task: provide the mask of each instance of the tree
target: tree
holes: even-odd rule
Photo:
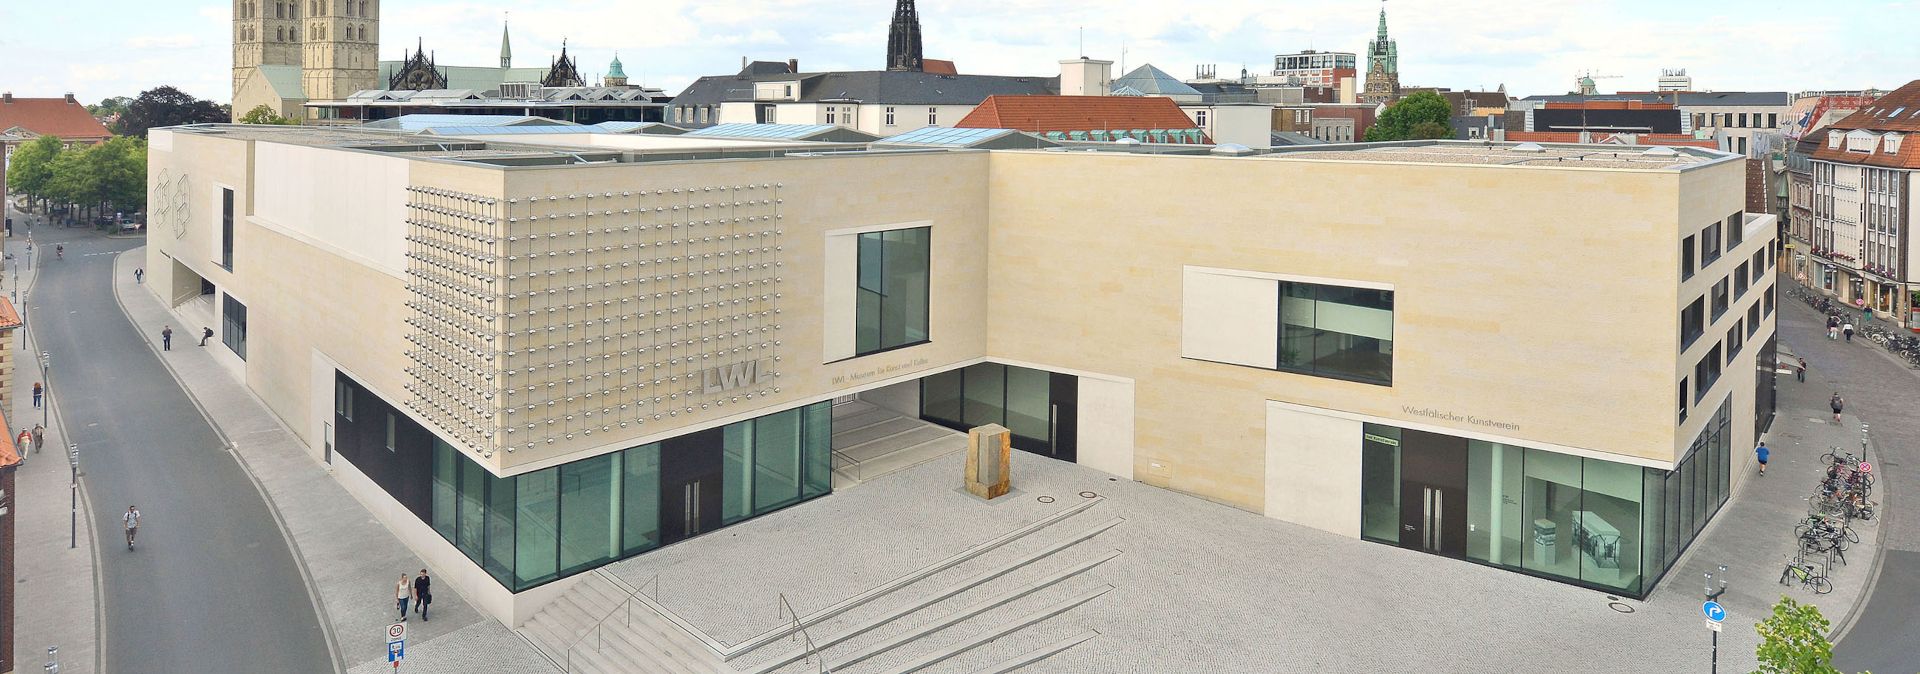
[[[268,104],[260,104],[238,119],[239,123],[249,124],[295,125],[298,121],[278,115]]]
[[[52,166],[57,156],[62,154],[62,142],[54,136],[42,136],[16,148],[11,156],[6,178],[8,186],[12,191],[36,197],[47,197],[47,188],[53,176]]]
[[[1842,674],[1831,663],[1833,647],[1825,635],[1831,623],[1823,617],[1817,606],[1799,603],[1789,597],[1783,597],[1773,608],[1772,615],[1757,624],[1756,629],[1762,640],[1756,648],[1760,674]]]
[[[1451,106],[1444,98],[1433,92],[1422,91],[1413,94],[1390,105],[1367,131],[1364,140],[1371,142],[1425,139],[1452,138],[1454,134],[1450,126]]]
[[[116,96],[104,99],[99,104],[87,106],[89,114],[103,120],[115,120],[125,112],[134,99],[123,96]]]
[[[218,123],[227,121],[231,118],[224,112],[222,106],[211,101],[196,98],[171,86],[161,86],[143,92],[128,105],[116,124],[115,132],[122,135],[144,137],[150,128],[201,123]]]

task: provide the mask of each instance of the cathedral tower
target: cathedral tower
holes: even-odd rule
[[[262,65],[301,66],[300,37],[300,13],[303,7],[299,0],[236,0],[233,4],[233,89],[236,96],[242,83],[255,67]]]
[[[1360,97],[1363,102],[1376,103],[1391,101],[1400,91],[1397,64],[1397,42],[1389,39],[1384,4],[1380,12],[1376,38],[1369,42],[1366,55],[1368,64],[1363,92]]]
[[[307,17],[303,22],[303,89],[308,100],[342,100],[360,90],[380,88],[383,84],[378,82],[379,0],[306,0]]]
[[[896,71],[923,71],[923,63],[920,27],[914,0],[898,0],[890,29],[888,44],[888,61],[887,70]]]

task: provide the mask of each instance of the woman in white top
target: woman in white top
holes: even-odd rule
[[[396,588],[396,605],[400,619],[404,622],[408,617],[408,604],[411,597],[411,587],[407,573],[401,573]]]

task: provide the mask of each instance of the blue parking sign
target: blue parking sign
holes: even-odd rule
[[[391,663],[400,661],[404,659],[404,640],[388,641],[387,647],[388,661]]]

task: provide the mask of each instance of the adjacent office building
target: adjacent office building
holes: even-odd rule
[[[224,125],[156,129],[150,137],[155,213],[145,286],[180,312],[218,325],[222,361],[313,448],[313,456],[474,603],[515,626],[567,588],[577,573],[796,504],[872,477],[852,475],[831,445],[835,401],[863,399],[916,422],[964,428],[995,422],[1013,430],[1015,448],[1342,535],[1640,597],[1650,590],[1729,495],[1749,447],[1771,417],[1773,217],[1741,213],[1743,167],[1738,157],[1709,150],[1432,142],[1186,154],[944,148],[941,133],[912,146],[605,133],[423,136],[397,131]],[[1569,277],[1600,284],[1580,295],[1577,319],[1541,313],[1566,304]],[[956,129],[948,148],[1012,132]],[[1644,273],[1618,274],[1617,260],[1646,261]]]
[[[1854,305],[1872,308],[1909,326],[1915,325],[1911,280],[1915,261],[1909,235],[1916,210],[1920,210],[1920,189],[1915,189],[1915,176],[1920,174],[1920,147],[1904,144],[1905,136],[1920,133],[1920,79],[1884,95],[1828,127],[1801,137],[1790,157],[1789,169],[1800,173],[1789,211],[1794,214],[1795,276]]]

